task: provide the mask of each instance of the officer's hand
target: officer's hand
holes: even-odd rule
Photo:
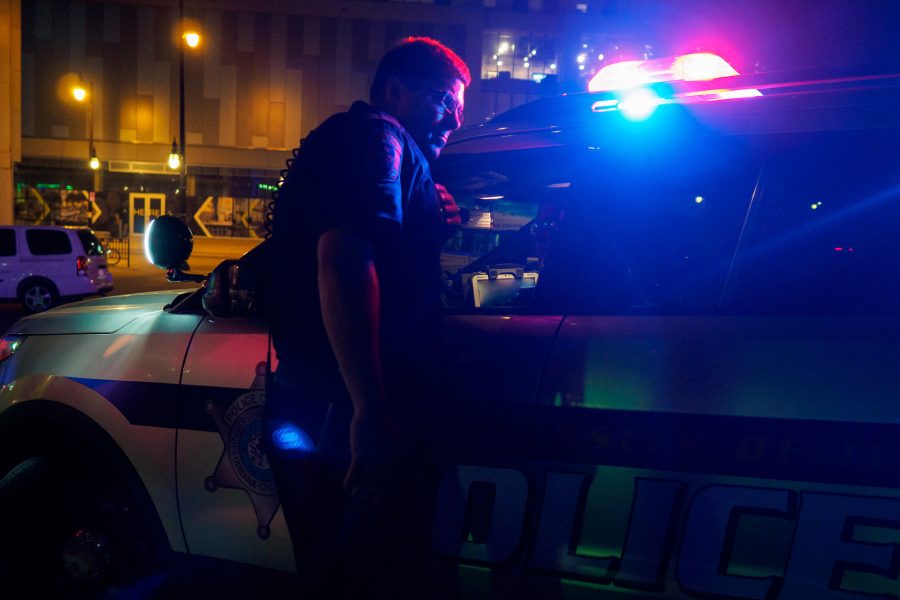
[[[390,478],[390,470],[396,468],[396,457],[400,441],[399,428],[390,418],[383,416],[373,416],[357,411],[352,418],[350,428],[351,463],[344,481],[344,490],[359,499],[375,501],[379,496],[384,485]]]
[[[445,223],[448,227],[456,227],[462,224],[460,213],[460,209],[452,195],[447,191],[446,187],[438,183],[434,184],[436,190],[442,213]]]

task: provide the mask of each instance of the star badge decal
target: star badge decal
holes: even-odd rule
[[[270,525],[280,503],[272,471],[263,448],[263,410],[265,403],[265,379],[266,365],[262,361],[256,367],[256,376],[249,391],[239,396],[227,406],[210,400],[205,403],[205,410],[214,419],[224,444],[224,449],[213,474],[205,479],[205,487],[210,494],[220,488],[243,489],[249,497],[255,511],[258,523],[257,534],[261,539],[269,539]]]

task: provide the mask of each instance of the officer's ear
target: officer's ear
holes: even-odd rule
[[[403,102],[405,95],[409,93],[409,89],[398,76],[392,76],[385,82],[384,95],[385,104],[388,109],[395,109],[400,106]]]

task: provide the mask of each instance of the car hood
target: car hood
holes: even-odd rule
[[[93,299],[69,304],[41,313],[31,315],[20,320],[9,329],[8,334],[31,335],[42,335],[109,333],[115,332],[140,316],[160,311],[184,290],[180,290],[140,293]]]

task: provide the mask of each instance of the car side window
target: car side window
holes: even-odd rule
[[[468,163],[456,165],[452,156],[441,160],[451,164],[450,168],[436,174],[436,180],[446,184],[463,212],[464,223],[445,244],[441,254],[441,265],[444,279],[443,298],[445,307],[477,311],[494,308],[509,310],[524,309],[532,305],[538,289],[542,284],[542,275],[547,248],[557,229],[571,182],[560,167],[559,158],[549,161],[545,151],[537,152],[520,151],[466,158],[477,162],[477,168]]]
[[[0,256],[16,256],[16,237],[14,229],[0,229]]]
[[[100,256],[105,254],[104,248],[99,240],[92,231],[85,229],[78,229],[76,232],[86,254],[90,256]]]
[[[859,130],[786,136],[773,142],[759,201],[749,219],[730,279],[727,303],[730,312],[769,315],[802,316],[898,316],[900,310],[900,240],[895,227],[900,220],[900,131],[884,129],[876,131]]]
[[[72,253],[72,246],[69,237],[65,231],[46,229],[30,229],[25,232],[26,241],[30,253],[36,256],[63,255]]]
[[[567,262],[573,265],[568,276],[576,281],[570,301],[571,311],[579,314],[667,315],[716,313],[731,259],[762,168],[758,146],[745,136],[711,136],[705,137],[686,136],[675,146],[669,143],[644,147],[598,173],[588,192],[588,201],[578,203],[579,212],[571,211],[566,220],[578,230],[567,234],[561,243],[569,245]]]

